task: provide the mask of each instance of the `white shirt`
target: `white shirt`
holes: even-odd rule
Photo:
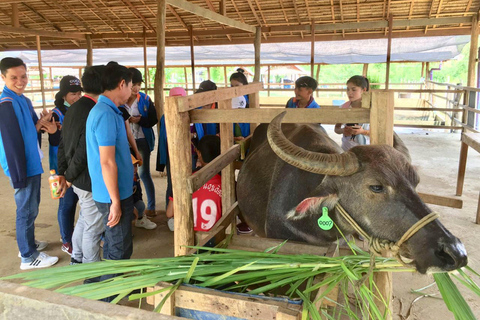
[[[133,135],[136,140],[138,139],[145,138],[142,128],[138,123],[130,123],[131,128]],[[130,107],[126,104],[124,105],[130,116],[137,116],[142,115],[139,113],[138,106],[138,102],[136,98]]]

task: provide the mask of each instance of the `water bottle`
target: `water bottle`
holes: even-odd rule
[[[55,171],[56,170],[50,170],[49,184],[50,188],[51,195],[52,199],[58,199],[60,198],[59,187],[60,187],[59,178]]]

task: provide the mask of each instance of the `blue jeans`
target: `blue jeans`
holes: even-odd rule
[[[36,175],[31,177],[27,177],[26,186],[25,188],[21,188],[15,189],[14,196],[17,208],[16,213],[16,236],[17,242],[21,256],[22,263],[30,262],[37,258],[38,254],[35,243],[34,227],[34,223],[39,211],[41,180],[41,175]]]
[[[144,185],[144,189],[147,197],[147,210],[155,210],[155,187],[151,176],[150,169],[150,155],[151,153],[150,148],[146,139],[142,138],[136,140],[137,147],[143,159],[143,164],[138,169],[139,176]]]
[[[57,215],[61,235],[63,243],[71,243],[74,228],[74,224],[76,207],[78,201],[78,197],[73,190],[73,186],[67,189],[67,190],[63,198],[59,198],[59,206]]]
[[[111,203],[102,203],[95,201],[95,203],[99,211],[104,217],[104,225],[106,226],[103,250],[104,259],[113,260],[129,259],[131,256],[133,251],[132,238],[132,227],[131,223],[134,217],[134,210],[133,195],[128,198],[120,201],[122,214],[119,223],[113,227],[107,226]]]

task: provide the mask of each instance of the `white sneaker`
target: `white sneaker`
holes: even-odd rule
[[[44,241],[41,241],[35,240],[36,249],[37,251],[41,251],[45,249],[48,245],[48,242]],[[19,251],[18,256],[20,258],[21,258],[21,254]]]
[[[168,228],[171,229],[169,230],[173,232],[174,230],[174,218],[169,218],[167,222]]]
[[[158,226],[154,222],[150,221],[146,215],[144,215],[142,219],[138,219],[135,221],[135,225],[136,227],[148,229],[149,230],[154,229]]]
[[[52,256],[50,256],[42,252],[40,252],[37,258],[31,262],[21,263],[20,268],[21,270],[25,270],[39,268],[44,268],[49,267],[53,265],[58,262],[58,257]]]

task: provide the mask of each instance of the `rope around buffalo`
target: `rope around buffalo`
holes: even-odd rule
[[[364,231],[355,221],[347,211],[337,202],[336,207],[344,219],[348,221],[355,231],[368,240],[369,245],[369,249],[371,253],[371,270],[374,266],[374,261],[373,254],[380,256],[382,251],[391,252],[394,257],[404,266],[409,267],[402,259],[400,255],[400,246],[409,239],[422,228],[439,217],[439,216],[436,212],[432,212],[418,221],[408,229],[400,239],[396,242],[371,236]]]

